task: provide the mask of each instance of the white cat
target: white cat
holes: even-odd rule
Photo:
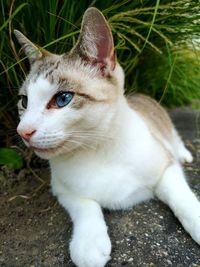
[[[128,98],[124,97],[124,73],[116,59],[111,31],[103,15],[95,8],[89,8],[84,15],[80,36],[76,45],[68,54],[60,55],[52,54],[40,48],[27,39],[21,32],[15,31],[16,36],[23,48],[31,63],[31,70],[19,92],[22,97],[18,105],[21,120],[17,129],[27,146],[32,147],[37,155],[49,160],[51,168],[52,183],[52,190],[61,204],[69,213],[73,222],[73,234],[70,246],[71,259],[78,267],[103,267],[110,258],[111,244],[101,207],[112,209],[124,209],[129,208],[138,203],[156,196],[168,205],[180,221],[185,229],[199,245],[200,243],[200,204],[188,186],[181,165],[183,161],[192,162],[192,155],[185,147],[165,111],[153,100],[147,96],[137,95]]]

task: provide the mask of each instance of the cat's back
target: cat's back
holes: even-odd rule
[[[127,97],[127,100],[130,107],[140,114],[140,115],[144,120],[147,124],[151,132],[154,136],[160,138],[158,139],[163,138],[171,143],[172,141],[173,143],[173,131],[174,127],[169,116],[165,110],[160,105],[160,104],[150,97],[145,95],[139,94],[135,94]]]

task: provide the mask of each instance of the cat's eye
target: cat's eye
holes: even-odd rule
[[[65,91],[62,91],[58,92],[58,93],[54,95],[50,102],[48,103],[47,107],[48,109],[53,108],[61,108],[69,104],[71,101],[74,95],[74,93],[73,92]]]
[[[20,95],[22,107],[25,109],[27,108],[28,102],[28,97],[25,95]]]

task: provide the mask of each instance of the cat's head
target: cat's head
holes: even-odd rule
[[[123,96],[124,76],[123,71],[117,62],[114,47],[112,35],[109,26],[101,12],[94,8],[89,8],[85,13],[83,18],[80,36],[74,48],[68,53],[61,55],[56,55],[38,47],[29,40],[19,31],[15,31],[15,35],[29,59],[31,66],[31,70],[19,91],[21,98],[18,104],[20,120],[17,130],[21,136],[26,145],[32,147],[37,155],[43,158],[49,159],[58,155],[67,153],[75,149],[94,147],[102,142],[106,142],[112,130],[120,100]]]

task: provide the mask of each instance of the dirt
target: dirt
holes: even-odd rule
[[[50,192],[49,181],[50,174],[47,164],[39,160],[33,172],[29,167],[17,172],[11,171],[3,167],[0,172],[0,267],[43,267],[47,266],[52,267],[74,267],[69,256],[68,248],[72,230],[72,224],[68,215],[60,206]],[[125,211],[112,212],[105,210],[105,217],[109,227],[109,233],[113,244],[112,255],[112,260],[108,263],[107,267],[129,266],[140,267],[153,266],[164,267],[168,266],[191,267],[200,266],[200,248],[183,229],[168,207],[156,199],[138,205],[131,210]],[[185,166],[189,184],[200,198],[200,141],[199,137],[200,125],[200,121],[198,113],[188,109],[177,109],[171,111],[171,115],[186,143],[192,152],[195,158],[194,163]],[[44,185],[37,175],[46,182]]]

